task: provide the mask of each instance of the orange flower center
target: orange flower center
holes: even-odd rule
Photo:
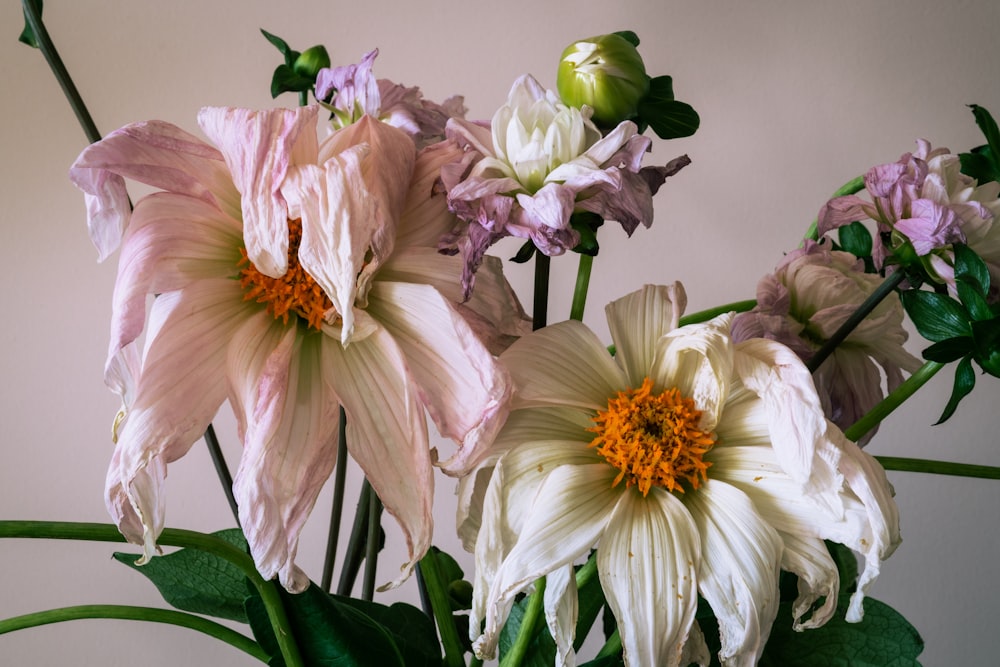
[[[292,313],[303,320],[311,327],[320,330],[326,313],[333,307],[332,302],[315,280],[303,269],[298,260],[298,251],[301,239],[302,228],[300,219],[289,219],[288,269],[281,277],[273,278],[259,272],[249,259],[245,248],[240,249],[242,257],[239,263],[241,285],[244,290],[244,300],[265,304],[267,311],[287,324]]]
[[[706,477],[707,468],[711,465],[702,458],[715,442],[714,434],[698,429],[702,412],[694,407],[694,400],[682,396],[676,387],[652,396],[652,380],[647,377],[640,388],[619,392],[617,398],[608,399],[608,410],[599,412],[593,419],[596,425],[587,430],[598,434],[590,444],[609,463],[620,470],[613,483],[615,487],[624,480],[627,487],[636,485],[644,497],[654,485],[672,492],[685,492],[680,483],[685,482],[695,490]]]

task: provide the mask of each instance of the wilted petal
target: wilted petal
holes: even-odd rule
[[[575,667],[576,657],[573,647],[578,611],[578,600],[575,573],[573,565],[566,565],[547,574],[543,602],[544,611],[547,627],[556,644],[556,667]]]
[[[316,119],[319,106],[260,111],[234,108],[205,108],[198,115],[200,127],[222,151],[236,187],[240,192],[247,256],[261,273],[276,278],[284,274],[287,268],[288,236],[288,213],[285,200],[279,189],[293,160],[293,152],[316,156]],[[295,147],[300,140],[309,148]]]
[[[338,342],[325,336],[322,354],[323,372],[341,400],[347,415],[347,434],[349,450],[389,513],[399,522],[407,542],[408,558],[401,568],[401,575],[389,585],[395,585],[408,577],[413,567],[430,545],[432,525],[433,472],[423,409],[407,367],[405,356],[388,332],[363,311],[356,311],[356,319],[368,336],[354,339],[349,347],[343,348]]]
[[[798,596],[793,605],[793,629],[797,631],[819,627],[826,623],[836,611],[840,579],[838,570],[823,540],[780,533],[784,544],[782,559],[782,568],[798,576]],[[813,611],[810,617],[803,621],[803,616],[812,608],[814,603],[823,597],[823,603]]]
[[[698,566],[702,561],[702,548],[696,526],[690,514],[675,496],[658,490],[644,497],[632,491],[624,493],[610,518],[598,548],[597,559],[601,582],[610,607],[618,621],[626,665],[637,667],[648,665],[678,666],[697,607]]]

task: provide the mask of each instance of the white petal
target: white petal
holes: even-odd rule
[[[543,599],[544,613],[549,631],[556,643],[556,667],[574,667],[576,663],[576,656],[573,646],[578,615],[578,599],[575,572],[571,564],[550,572],[546,577],[546,585]]]
[[[612,338],[616,347],[616,358],[626,373],[628,386],[639,387],[651,369],[657,341],[664,335],[677,327],[687,301],[683,287],[678,281],[671,285],[647,285],[639,290],[608,304],[605,310]]]
[[[817,538],[803,538],[785,533],[780,533],[785,546],[782,558],[782,569],[792,572],[798,576],[798,596],[793,605],[793,629],[797,631],[819,627],[828,621],[836,611],[840,581],[839,573],[824,541]],[[819,598],[825,598],[823,604],[813,612],[809,618],[803,621],[802,618]]]
[[[671,494],[654,489],[645,498],[633,490],[624,492],[611,518],[598,548],[597,560],[602,587],[617,621],[627,666],[638,667],[649,665],[678,666],[697,608],[698,565],[702,559],[702,547],[697,527],[687,509]]]
[[[721,643],[720,658],[724,667],[739,667],[756,665],[768,637],[779,603],[778,578],[783,544],[776,531],[761,518],[746,495],[733,487],[711,478],[700,489],[685,496],[684,502],[694,518],[702,538],[702,561],[699,576],[699,590],[714,611],[719,622]]]

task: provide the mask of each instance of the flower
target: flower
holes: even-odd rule
[[[829,244],[807,240],[803,247],[788,253],[772,274],[762,278],[757,287],[757,304],[753,311],[737,315],[733,322],[733,339],[737,342],[757,337],[775,340],[789,347],[806,363],[883,281],[877,275],[865,273],[863,263],[850,253],[830,250]],[[900,298],[894,293],[886,297],[864,321],[859,324],[816,371],[814,378],[827,417],[843,430],[852,425],[884,398],[881,376],[885,374],[888,390],[892,391],[903,381],[902,371],[915,372],[922,362],[902,348],[908,336],[902,325],[904,315]],[[878,429],[872,429],[859,443],[865,445]]]
[[[562,99],[565,103],[575,107],[589,106],[593,110],[592,120],[603,125],[611,126],[636,116],[639,103],[649,91],[650,83],[644,64],[633,43],[616,33],[612,33],[575,42],[564,50],[560,61],[557,80],[557,88]]]
[[[555,94],[544,89],[532,76],[526,75],[519,78],[511,88],[507,103],[494,114],[490,131],[483,125],[454,118],[447,123],[447,135],[468,150],[463,160],[442,169],[442,181],[447,192],[449,205],[460,221],[451,234],[441,240],[441,251],[451,253],[462,252],[467,262],[463,280],[466,295],[472,292],[475,272],[488,246],[507,236],[530,239],[539,251],[549,256],[561,254],[579,244],[580,234],[569,225],[573,211],[588,211],[619,222],[630,236],[640,223],[648,227],[653,217],[652,197],[666,178],[690,162],[684,155],[663,167],[640,167],[642,158],[652,141],[638,134],[636,124],[626,120],[604,136],[590,120],[590,108],[577,109],[563,104]]]
[[[869,202],[854,195],[835,198],[823,205],[818,216],[819,235],[853,221],[868,218],[876,221],[879,233],[873,259],[880,270],[887,258],[894,253],[900,254],[904,260],[909,253],[907,246],[920,259],[931,278],[955,290],[952,243],[966,243],[985,257],[992,273],[1000,277],[1000,231],[993,231],[995,217],[1000,213],[1000,184],[992,182],[980,186],[975,180],[961,173],[959,157],[944,148],[932,149],[927,141],[919,139],[917,152],[904,154],[897,162],[873,167],[865,174],[864,183],[873,201]]]
[[[452,159],[458,148],[445,143],[418,152],[405,133],[367,116],[319,141],[316,132],[318,107],[264,110],[204,108],[198,122],[215,147],[165,122],[128,125],[85,150],[72,168],[72,178],[87,194],[92,235],[103,258],[122,242],[105,379],[126,404],[116,423],[117,443],[107,480],[106,500],[111,514],[128,540],[144,545],[144,558],[150,558],[163,525],[166,466],[189,451],[227,397],[237,416],[244,451],[234,483],[240,521],[258,569],[266,579],[277,575],[288,590],[301,591],[309,581],[294,564],[299,532],[335,462],[339,405],[346,410],[348,449],[406,536],[410,555],[401,572],[404,577],[430,544],[434,453],[429,449],[425,409],[442,434],[459,442],[458,450],[440,465],[453,475],[472,467],[507,412],[509,380],[478,335],[493,317],[519,312],[501,276],[485,281],[483,296],[459,310],[442,292],[458,295],[459,262],[420,245],[425,233],[452,225],[443,196],[431,197],[442,159]],[[133,178],[162,190],[140,199],[129,217],[123,178]],[[147,322],[146,298],[156,293]],[[145,328],[145,347],[139,358],[139,338]]]
[[[708,662],[707,649],[694,615],[700,593],[719,619],[723,665],[756,664],[777,612],[779,568],[800,576],[799,598],[794,603],[795,628],[821,626],[835,610],[839,576],[822,540],[840,542],[865,555],[865,565],[846,617],[859,621],[865,592],[899,541],[897,511],[882,467],[825,419],[808,372],[793,351],[771,340],[755,339],[733,344],[729,334],[729,314],[700,325],[676,328],[685,299],[681,286],[647,286],[606,307],[615,356],[582,323],[569,321],[544,328],[517,341],[501,357],[516,385],[513,409],[495,444],[495,465],[486,489],[466,507],[481,508],[480,527],[459,517],[466,539],[475,538],[476,576],[472,619],[476,651],[491,656],[515,595],[543,575],[554,580],[555,594],[545,593],[546,616],[560,652],[556,664],[571,664],[576,607],[571,565],[595,547],[601,585],[617,621],[628,665],[683,665]],[[823,596],[826,600],[806,620],[802,616]]]

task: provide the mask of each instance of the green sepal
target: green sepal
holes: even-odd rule
[[[943,294],[920,290],[907,290],[900,295],[904,307],[918,331],[925,338],[933,342],[937,342],[951,338],[971,335],[968,315],[959,303]]]
[[[997,124],[988,110],[980,106],[973,104],[969,106],[973,113],[976,123],[983,133],[987,141],[987,145],[975,148],[969,153],[960,154],[961,171],[981,183],[1000,180],[1000,134]]]
[[[838,231],[838,238],[840,247],[845,251],[854,255],[860,259],[871,258],[873,250],[873,243],[871,234],[863,223],[855,221],[847,225],[840,227]]]
[[[34,48],[39,48],[37,37],[31,27],[25,14],[25,25],[18,39],[17,40]],[[28,0],[38,17],[41,17],[43,8],[43,0]]]
[[[533,243],[529,240],[522,245],[517,252],[509,261],[516,263],[525,263],[532,259],[536,250],[536,248]]]
[[[650,127],[661,139],[671,139],[692,136],[700,126],[700,118],[697,112],[689,105],[674,99],[671,76],[651,77],[649,93],[639,102],[637,115],[640,128]]]
[[[941,416],[935,425],[943,423],[949,419],[954,413],[962,399],[972,391],[975,385],[975,376],[970,357],[966,356],[956,365],[955,378],[952,393],[946,406]]]
[[[441,657],[433,622],[422,611],[408,604],[398,603],[388,606],[347,597],[330,595],[314,584],[297,595],[281,590],[281,598],[304,663],[308,665],[346,667],[370,667],[374,665],[389,667],[440,667]],[[263,601],[255,594],[246,600],[246,612],[255,637],[262,648],[272,656],[269,666],[280,667],[284,666]]]
[[[186,548],[166,555],[154,557],[142,566],[136,564],[140,556],[136,554],[117,552],[112,557],[144,575],[154,584],[168,604],[180,610],[247,623],[244,602],[248,596],[246,578],[242,571],[230,562],[213,554],[192,548]],[[246,541],[240,529],[227,529],[212,534],[243,549],[247,548]]]
[[[590,212],[576,212],[570,218],[570,225],[580,235],[580,242],[571,250],[578,253],[591,256],[596,256],[599,251],[599,244],[597,238],[597,230],[604,224],[604,220],[598,214]]]
[[[938,341],[922,351],[922,355],[925,360],[941,363],[950,363],[959,359],[973,352],[974,348],[974,342],[971,337],[963,336]]]
[[[621,37],[630,43],[634,47],[638,47],[640,43],[640,40],[638,36],[634,31],[628,30],[622,31],[617,31],[613,33]]]

